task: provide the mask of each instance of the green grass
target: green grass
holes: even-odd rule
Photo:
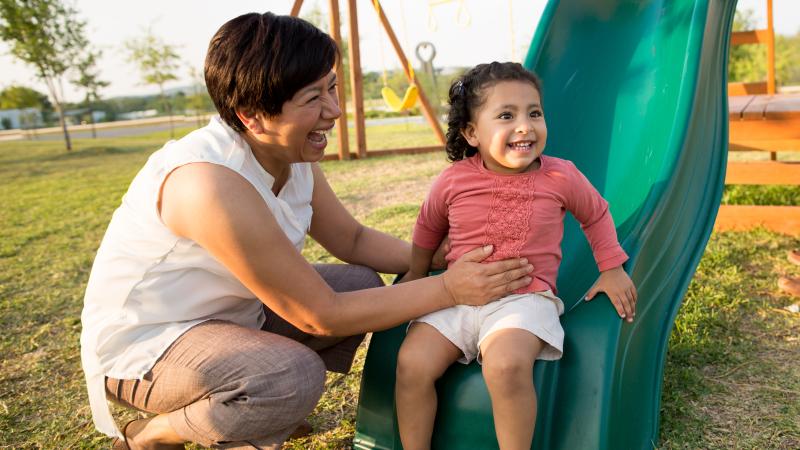
[[[800,186],[780,185],[727,185],[724,189],[722,200],[722,204],[741,205],[776,205],[785,206],[800,205]]]
[[[408,122],[396,124],[368,127],[365,131],[368,150],[377,150],[440,145],[431,127],[426,123],[419,123]],[[351,153],[355,153],[357,149],[354,124],[351,120],[348,124],[348,146]],[[337,128],[329,138],[329,144],[326,150],[326,154],[338,154],[338,131]]]
[[[167,140],[167,132],[121,139],[77,139],[74,152],[65,153],[60,142],[0,142],[0,405],[0,448],[106,448],[110,441],[93,430],[79,358],[80,315],[83,293],[93,257],[112,213],[133,176],[149,156]],[[800,448],[800,316],[782,309],[795,300],[776,291],[775,279],[782,274],[800,275],[800,268],[785,262],[785,251],[800,244],[796,239],[759,230],[743,233],[714,233],[680,310],[670,340],[665,371],[659,449],[730,448],[753,449]],[[330,182],[347,207],[364,223],[407,239],[418,208],[433,177],[445,166],[443,153],[323,163]],[[286,444],[289,449],[349,447],[353,436],[359,379],[364,356],[363,346],[352,374],[329,376],[327,392],[310,420],[318,431],[315,435]],[[424,125],[417,131],[403,124],[370,130],[370,142],[383,142],[386,147],[424,145],[432,137]],[[765,194],[766,200],[798,205],[797,189]],[[760,195],[748,187],[741,194],[730,188],[727,201],[751,203]],[[303,254],[311,261],[331,261],[331,257],[311,241]]]

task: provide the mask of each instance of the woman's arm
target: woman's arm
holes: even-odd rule
[[[407,271],[411,255],[411,248],[409,243],[361,224],[349,213],[336,196],[318,164],[313,164],[314,186],[312,205],[313,212],[310,235],[334,256],[348,263],[364,265],[383,273],[402,273]]]
[[[163,184],[160,205],[162,219],[168,228],[177,235],[193,240],[208,251],[229,270],[258,298],[279,315],[302,330],[317,335],[348,335],[389,328],[412,318],[455,304],[483,304],[528,283],[531,267],[523,260],[509,260],[482,264],[478,263],[491,253],[491,249],[477,249],[453,264],[445,274],[399,285],[344,293],[334,293],[288,240],[255,188],[237,173],[224,167],[206,163],[196,163],[182,166],[171,173]]]

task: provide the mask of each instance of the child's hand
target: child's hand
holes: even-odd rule
[[[631,279],[621,266],[602,272],[598,279],[588,292],[585,298],[586,301],[590,301],[599,292],[605,292],[608,296],[620,316],[630,322],[632,322],[635,315],[635,304],[637,300],[637,294],[636,289]]]

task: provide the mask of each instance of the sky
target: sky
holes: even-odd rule
[[[104,52],[99,64],[100,78],[110,82],[110,86],[101,91],[101,97],[154,94],[158,88],[142,84],[136,67],[127,60],[123,42],[140,37],[149,27],[153,34],[177,48],[183,63],[177,74],[179,78],[166,87],[191,85],[190,67],[201,71],[208,42],[218,28],[229,19],[245,13],[271,11],[277,14],[289,14],[293,0],[236,0],[232,1],[206,0],[139,0],[135,2],[100,0],[74,0],[79,17],[87,22],[86,32],[91,43]],[[409,0],[382,0],[382,5],[406,53],[416,68],[420,65],[413,50],[420,41],[431,41],[436,47],[435,67],[467,66],[494,60],[523,60],[545,4],[546,0],[463,0],[462,21],[459,25],[459,1]],[[388,39],[380,28],[370,0],[357,0],[362,61],[362,70],[367,71],[399,68],[399,64]],[[47,93],[45,85],[35,79],[33,71],[9,55],[7,46],[0,41],[0,89],[13,85],[22,85]],[[780,34],[793,34],[800,31],[800,0],[773,0],[775,31]],[[739,0],[737,9],[753,9],[761,27],[766,25],[766,0]],[[305,0],[300,16],[316,8],[327,14],[328,0]],[[66,101],[80,101],[84,94],[65,81],[64,88]],[[346,35],[347,0],[340,0],[343,27],[341,32]]]

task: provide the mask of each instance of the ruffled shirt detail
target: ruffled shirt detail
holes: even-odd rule
[[[526,234],[530,227],[530,218],[532,214],[534,193],[534,176],[526,177],[498,177],[493,180],[491,196],[491,203],[487,215],[486,234],[484,245],[490,244],[494,246],[494,251],[486,261],[494,261],[521,257],[521,250],[525,244]]]

